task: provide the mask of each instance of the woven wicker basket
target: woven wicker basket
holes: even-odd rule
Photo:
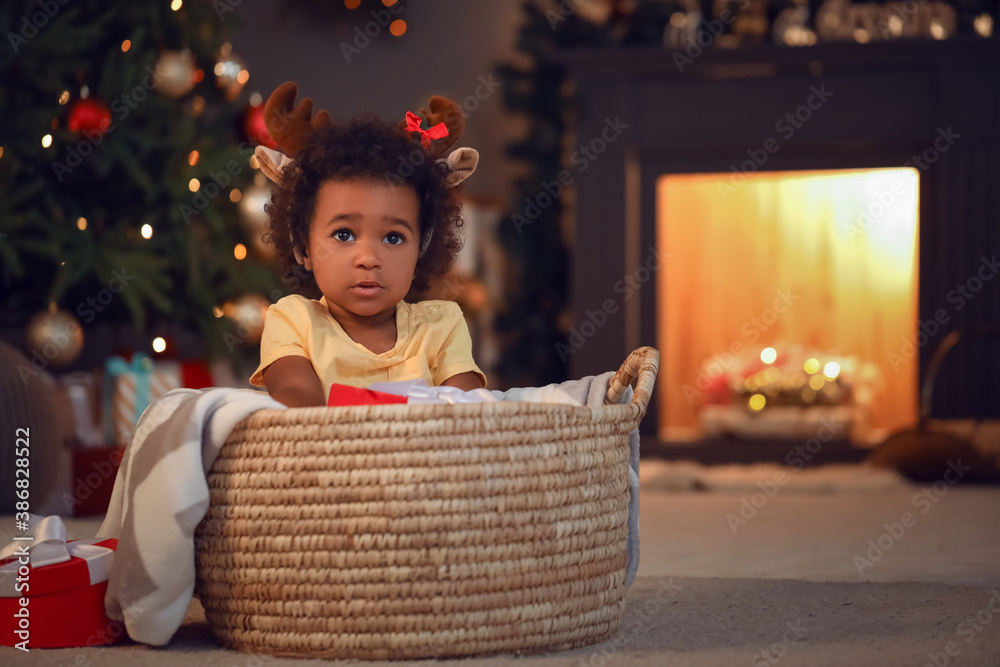
[[[450,405],[391,405],[259,411],[242,422],[230,435],[208,476],[211,506],[197,533],[197,589],[213,631],[225,644],[244,652],[317,658],[398,659],[555,651],[602,641],[617,633],[624,613],[628,500],[628,437],[644,415],[657,370],[658,353],[650,347],[634,351],[611,381],[606,407],[511,402]],[[637,380],[632,403],[616,404],[631,381]]]

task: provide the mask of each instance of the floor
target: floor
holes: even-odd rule
[[[771,465],[710,467],[687,464],[644,462],[641,502],[641,562],[638,576],[628,594],[625,620],[618,637],[598,645],[529,657],[499,656],[458,660],[369,663],[350,661],[340,664],[399,665],[468,665],[472,667],[609,667],[613,665],[921,665],[1000,666],[1000,488],[940,484],[912,485],[895,476],[850,465],[799,470]],[[163,649],[129,643],[103,648],[33,650],[28,654],[0,647],[0,665],[190,666],[312,665],[320,661],[243,655],[221,647],[211,634],[197,601],[172,642]],[[82,535],[95,527],[95,521],[71,521],[71,531]]]

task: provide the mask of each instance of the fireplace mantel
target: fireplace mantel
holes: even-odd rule
[[[651,77],[657,80],[728,79],[768,78],[780,73],[795,73],[815,63],[840,71],[871,71],[875,63],[880,68],[901,68],[910,69],[953,64],[981,65],[988,66],[1000,59],[1000,39],[967,37],[940,41],[920,40],[881,41],[864,44],[852,42],[826,42],[807,47],[789,47],[763,43],[746,45],[735,49],[708,47],[699,55],[690,58],[684,50],[669,50],[647,47],[592,50],[569,50],[561,53],[558,58],[571,69],[577,82],[602,79],[621,82],[627,78],[634,83]],[[683,57],[675,60],[675,53]]]
[[[576,187],[575,205],[570,208],[574,231],[570,283],[576,335],[569,358],[572,378],[614,368],[626,352],[640,345],[656,345],[656,280],[630,283],[655,246],[655,181],[663,174],[737,171],[770,140],[775,141],[759,171],[913,166],[920,169],[919,320],[932,319],[939,308],[949,308],[953,327],[1000,321],[1000,276],[958,310],[946,302],[948,292],[974,275],[1000,248],[1000,43],[995,39],[956,39],[937,42],[832,43],[796,48],[764,45],[733,50],[709,49],[679,70],[672,51],[643,49],[569,53],[563,56],[580,100],[568,154],[606,134],[589,156],[567,161]],[[950,356],[935,391],[935,414],[954,417],[997,415],[1000,410],[1000,351],[972,343]],[[921,381],[931,354],[944,337],[944,331],[918,350]],[[808,121],[778,127],[785,116],[811,103]],[[943,150],[931,150],[943,133],[953,138]],[[620,136],[605,131],[611,125],[620,128]],[[926,150],[932,165],[919,159]]]

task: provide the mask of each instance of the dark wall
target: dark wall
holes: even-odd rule
[[[383,30],[366,46],[346,57],[342,45],[364,44],[355,30],[368,28],[373,34],[378,26],[370,12],[336,13],[344,19],[335,21],[321,14],[309,14],[298,8],[302,3],[285,0],[257,0],[239,3],[231,14],[242,26],[233,34],[233,50],[245,59],[251,76],[248,86],[266,97],[277,85],[292,79],[300,84],[300,95],[313,98],[319,108],[326,108],[336,120],[365,108],[384,118],[403,118],[407,110],[418,111],[433,94],[446,95],[460,104],[467,112],[467,127],[459,145],[473,147],[482,154],[477,173],[466,183],[466,192],[505,199],[508,195],[513,166],[504,155],[504,146],[519,130],[518,120],[505,111],[496,78],[490,76],[496,64],[514,57],[515,40],[521,16],[519,0],[496,0],[489,2],[468,2],[461,0],[399,0],[400,11],[392,16],[407,21],[408,32],[397,39]]]

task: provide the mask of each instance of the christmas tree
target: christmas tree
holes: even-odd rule
[[[239,98],[249,75],[236,54],[231,53],[222,30],[234,27],[231,2],[217,1],[40,0],[4,3],[0,9],[0,119],[0,281],[2,285],[0,329],[24,328],[28,317],[56,306],[79,319],[84,332],[93,320],[148,331],[164,320],[202,334],[208,354],[233,354],[237,325],[223,314],[226,305],[246,294],[269,295],[281,284],[262,256],[254,256],[260,220],[246,214],[250,195],[257,210],[262,200],[250,160],[256,141],[269,141],[259,122],[260,109]]]

